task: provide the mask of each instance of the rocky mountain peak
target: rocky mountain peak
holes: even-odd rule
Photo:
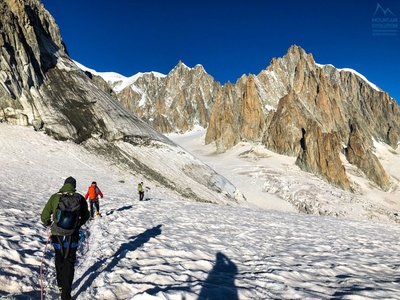
[[[372,136],[375,140],[384,142],[396,148],[399,142],[399,107],[386,93],[381,91],[362,76],[351,70],[341,70],[316,64],[311,54],[307,54],[303,49],[293,45],[282,58],[272,59],[271,64],[256,76],[242,76],[230,89],[223,89],[225,96],[219,96],[213,105],[218,105],[218,109],[212,110],[205,143],[215,142],[218,151],[225,151],[241,140],[257,141],[262,137],[262,142],[266,147],[279,153],[298,157],[297,162],[302,169],[309,171],[334,184],[346,189],[350,189],[350,184],[339,155],[341,152],[346,153],[350,162],[354,164],[382,189],[387,190],[390,185],[390,179],[376,158],[372,157]],[[356,159],[352,153],[354,138],[350,138],[353,134],[351,128],[351,120],[357,120],[360,134],[365,155],[360,155],[365,159]],[[253,129],[250,135],[247,127],[250,121]],[[307,142],[307,147],[303,148],[300,141]],[[370,170],[378,174],[379,180]],[[217,128],[224,128],[223,133]],[[248,111],[242,108],[251,107]],[[217,119],[219,124],[213,124]]]
[[[203,66],[204,65],[198,64],[192,69],[194,69],[196,73],[205,73],[207,74]]]
[[[167,74],[172,76],[176,74],[178,76],[187,76],[187,75],[191,70],[191,68],[190,68],[186,65],[180,60],[176,66]]]
[[[180,61],[165,77],[157,77],[142,76],[138,79],[132,82],[125,88],[116,92],[118,98],[122,104],[136,115],[153,126],[159,131],[164,133],[173,132],[185,132],[194,128],[194,126],[199,125],[206,128],[209,122],[209,113],[213,102],[213,98],[216,93],[222,86],[216,81],[205,71],[203,66],[197,64],[194,68],[190,68]]]
[[[206,143],[215,142],[217,152],[223,152],[237,144],[241,140],[261,142],[268,148],[279,153],[297,157],[297,162],[302,169],[316,174],[325,180],[345,189],[352,189],[340,159],[340,153],[346,153],[348,160],[355,164],[366,176],[383,189],[389,189],[390,179],[373,156],[372,137],[396,148],[400,140],[400,114],[398,105],[388,94],[382,91],[360,74],[350,69],[339,70],[330,65],[318,65],[314,60],[313,56],[297,45],[292,45],[283,57],[272,59],[270,65],[257,75],[243,75],[233,84],[229,82],[223,86],[216,82],[200,65],[190,69],[180,61],[170,73],[155,85],[149,81],[142,85],[136,84],[117,97],[136,114],[162,132],[184,132],[191,129],[198,124],[207,129]],[[359,135],[368,158],[365,164],[353,154],[354,139],[351,126],[354,120],[358,121]],[[304,149],[301,145],[301,140],[310,146]],[[323,159],[332,163],[324,164]],[[372,176],[373,171],[379,176]]]

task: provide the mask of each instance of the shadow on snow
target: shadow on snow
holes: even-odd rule
[[[131,236],[129,243],[123,243],[113,256],[111,260],[108,265],[104,268],[102,268],[103,264],[107,261],[108,258],[105,258],[97,262],[86,271],[73,285],[73,289],[79,286],[80,284],[86,276],[90,275],[75,294],[78,295],[90,287],[94,279],[102,272],[110,272],[118,263],[121,259],[125,257],[129,251],[134,251],[143,245],[151,239],[161,234],[161,224],[150,229],[148,229],[142,233],[136,236]]]
[[[238,296],[237,289],[234,282],[238,270],[236,266],[227,256],[220,252],[216,253],[216,260],[213,268],[204,282],[200,283],[202,287],[197,300],[238,300]],[[175,291],[181,291],[192,292],[192,285],[196,283],[196,282],[191,281],[188,286],[177,286],[171,285],[164,287],[157,286],[147,290],[144,292],[150,295],[155,295],[160,292]]]
[[[128,206],[124,206],[117,209],[114,209],[107,212],[106,213],[107,216],[112,214],[116,211],[122,211],[131,209],[133,206],[134,205],[130,205]]]

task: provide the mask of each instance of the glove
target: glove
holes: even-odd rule
[[[80,232],[79,235],[79,240],[80,242],[84,242],[85,240],[85,236],[83,232]]]

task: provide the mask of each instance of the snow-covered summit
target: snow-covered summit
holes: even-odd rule
[[[118,81],[125,80],[127,77],[115,72],[98,72],[95,70],[87,67],[80,63],[76,61],[73,62],[83,71],[86,71],[92,73],[90,74],[101,76],[106,82],[110,83]]]
[[[370,81],[363,75],[355,70],[350,68],[336,68],[334,65],[330,64],[320,64],[316,63],[317,66],[323,68],[326,66],[328,66],[334,68],[340,72],[343,71],[352,73],[360,78],[370,85],[373,88],[378,91],[383,91],[379,87]]]
[[[128,87],[132,85],[140,78],[146,75],[151,75],[155,77],[156,78],[163,78],[167,75],[157,72],[152,72],[154,71],[150,72],[146,72],[144,73],[140,72],[136,74],[129,77],[126,77],[122,80],[117,80],[107,79],[106,74],[101,74],[100,72],[99,76],[100,76],[104,79],[112,86],[113,86],[113,90],[117,93]]]
[[[120,74],[115,72],[99,72],[95,70],[89,68],[85,66],[78,62],[74,61],[77,66],[83,71],[87,71],[95,75],[102,77],[106,82],[112,86],[115,92],[119,92],[128,86],[132,85],[135,82],[142,76],[150,74],[157,78],[162,78],[167,75],[157,72],[153,71],[149,72],[139,72],[129,77]]]

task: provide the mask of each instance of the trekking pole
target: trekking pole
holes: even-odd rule
[[[85,245],[85,249],[83,253],[83,257],[89,250],[89,243],[88,239],[84,233]]]
[[[84,242],[85,244],[85,246],[80,256],[79,255],[79,259],[83,258],[89,250],[89,244],[88,239],[86,235],[86,234],[89,229],[90,228],[86,227],[86,231],[81,231],[79,234],[79,241],[80,243]],[[79,262],[78,265],[79,268],[83,262]]]
[[[48,226],[46,233],[48,237],[46,242],[42,257],[40,268],[40,276],[41,294],[41,300],[43,300],[43,281],[43,264],[45,255],[47,248],[48,243],[51,235],[49,234],[50,226]]]

